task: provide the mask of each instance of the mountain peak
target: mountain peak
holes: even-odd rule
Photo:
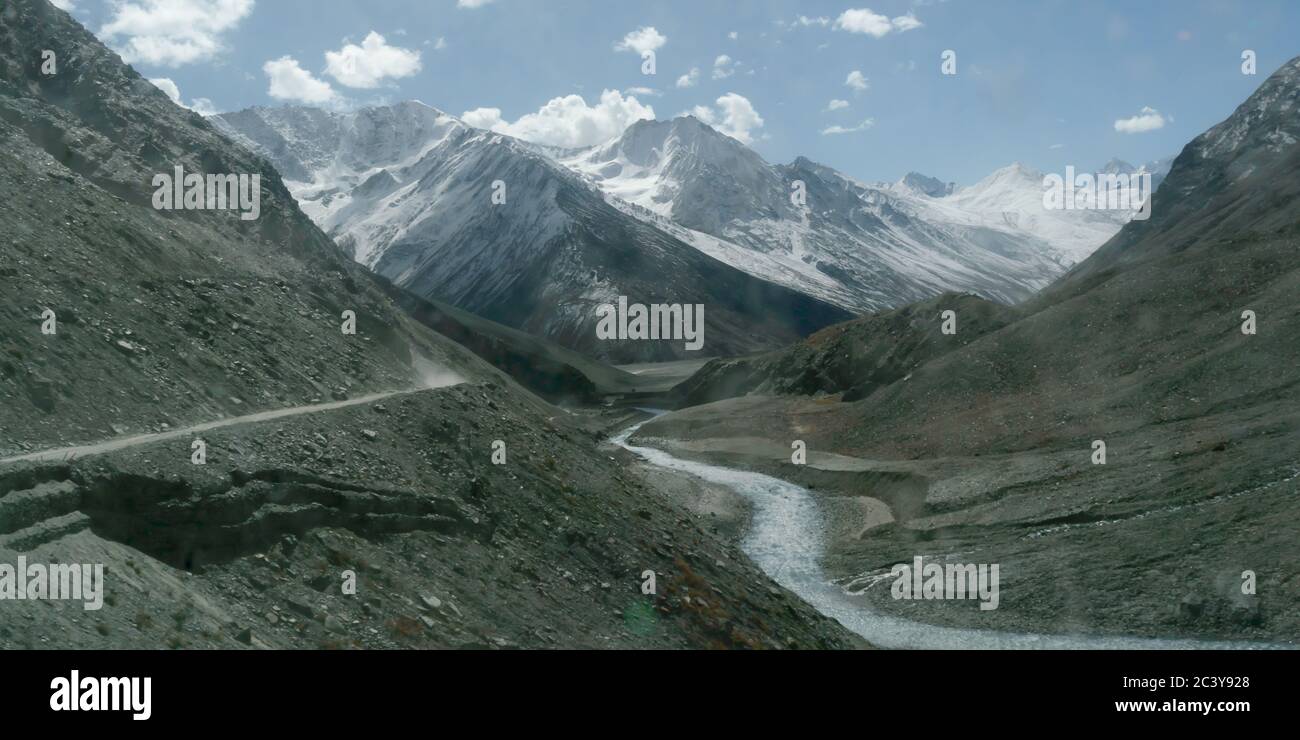
[[[1240,239],[1242,234],[1265,233],[1293,227],[1300,215],[1300,181],[1294,176],[1300,166],[1300,122],[1295,113],[1300,109],[1300,56],[1282,66],[1227,118],[1191,141],[1173,161],[1153,197],[1150,219],[1129,222],[1120,232],[1052,289],[1059,297],[1087,287],[1089,279],[1108,270],[1167,255],[1195,243],[1207,244],[1216,239]],[[1164,161],[1150,163],[1154,185]]]
[[[955,183],[945,183],[936,178],[915,172],[909,172],[900,180],[899,184],[912,190],[933,197],[943,197],[952,193],[955,189]]]
[[[1043,176],[1041,172],[1018,161],[1016,161],[996,170],[991,173],[973,187],[1000,182],[1024,180],[1040,181]]]
[[[718,133],[713,127],[693,114],[688,113],[672,119],[669,123],[674,127],[704,129]]]
[[[1300,56],[1283,65],[1260,86],[1230,117],[1201,136],[1194,143],[1204,158],[1234,156],[1238,149],[1253,149],[1263,146],[1277,152],[1282,148],[1293,144],[1300,133],[1300,120],[1296,117],[1300,108]]]
[[[1132,163],[1113,157],[1100,168],[1099,172],[1105,174],[1132,174],[1138,170]]]

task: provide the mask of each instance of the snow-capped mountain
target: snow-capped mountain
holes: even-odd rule
[[[915,172],[910,172],[899,180],[899,185],[932,197],[941,197],[952,194],[956,188],[956,183],[951,182],[945,183],[935,178]]]
[[[1152,187],[1157,189],[1170,170],[1174,157],[1166,157],[1149,162],[1139,166],[1135,166],[1123,160],[1114,157],[1096,171],[1103,174],[1123,174],[1127,175],[1144,174],[1150,174],[1152,178]]]
[[[596,338],[597,307],[626,295],[630,303],[704,304],[706,310],[704,355],[744,353],[781,345],[849,315],[846,311],[785,287],[762,280],[712,258],[666,232],[613,208],[598,190],[529,143],[475,128],[419,102],[340,113],[295,107],[250,109],[213,118],[214,124],[276,164],[305,213],[361,263],[420,296],[438,299],[479,315],[612,361],[633,361],[689,357],[682,341],[610,341]]]
[[[556,159],[596,184],[616,206],[674,232],[676,236],[741,269],[857,311],[877,310],[923,299],[948,290],[969,292],[1006,303],[1014,303],[1040,290],[1115,234],[1131,214],[1116,211],[1048,210],[1043,207],[1043,175],[1015,163],[964,189],[915,172],[896,183],[869,185],[801,157],[787,165],[770,165],[751,149],[687,115],[670,121],[638,121],[612,142],[586,149],[559,153]],[[802,204],[791,195],[802,191]]]
[[[1019,302],[1046,286],[1112,236],[1128,218],[1128,212],[1044,209],[1043,175],[1016,163],[964,188],[916,172],[889,184],[867,184],[801,157],[786,165],[771,165],[754,151],[689,115],[668,121],[640,121],[606,144],[575,150],[556,150],[475,128],[420,102],[341,113],[298,107],[252,109],[212,118],[218,126],[275,162],[304,211],[360,262],[412,291],[594,354],[624,358],[593,339],[594,307],[623,295],[667,302],[716,304],[713,354],[762,348],[814,329],[835,317],[890,308],[950,291],[968,292],[1005,303]],[[772,306],[754,298],[761,294],[779,298]]]

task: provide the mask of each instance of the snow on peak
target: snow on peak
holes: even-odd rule
[[[945,183],[936,178],[915,172],[910,172],[898,181],[897,185],[931,197],[943,197],[951,194],[956,188],[955,183]]]
[[[748,273],[854,310],[878,310],[955,289],[1013,303],[1040,289],[1113,235],[1123,222],[1117,215],[1043,209],[1043,175],[1019,162],[1000,169],[964,189],[915,172],[892,184],[871,186],[801,156],[788,165],[771,165],[752,149],[692,116],[635,122],[610,142],[579,149],[544,147],[474,128],[423,103],[411,102],[336,114],[304,109],[257,109],[226,115],[218,125],[232,125],[276,161],[305,212],[365,264],[384,267],[400,279],[408,271],[427,271],[427,253],[404,245],[454,245],[451,236],[479,223],[486,184],[502,177],[510,181],[512,213],[521,208],[536,231],[527,244],[563,232],[566,216],[558,211],[553,190],[565,176],[601,194],[613,207]],[[801,198],[794,196],[796,182],[802,182]]]
[[[1265,81],[1231,116],[1196,139],[1193,144],[1203,159],[1231,159],[1239,156],[1239,149],[1252,150],[1261,149],[1275,155],[1296,142],[1300,136],[1300,57],[1296,57],[1285,64]]]

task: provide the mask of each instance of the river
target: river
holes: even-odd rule
[[[770,577],[821,612],[878,647],[905,649],[1252,649],[1284,647],[1265,643],[1071,634],[1031,634],[943,627],[885,615],[873,610],[864,597],[849,595],[830,580],[820,565],[825,546],[825,530],[823,517],[814,495],[802,487],[767,475],[681,459],[658,449],[631,445],[628,441],[644,422],[626,429],[610,440],[654,465],[695,476],[710,483],[726,486],[741,495],[752,507],[752,523],[742,543],[742,550]]]

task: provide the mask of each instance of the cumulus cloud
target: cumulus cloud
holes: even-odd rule
[[[832,99],[828,104],[824,111],[829,112],[849,107],[850,103],[848,101],[840,99]]]
[[[896,17],[892,19],[885,15],[876,13],[867,8],[845,10],[834,22],[834,29],[869,35],[877,39],[895,32],[900,33],[922,27],[921,21],[911,14]]]
[[[1114,130],[1121,133],[1132,134],[1141,133],[1161,129],[1167,121],[1173,121],[1172,117],[1167,118],[1158,111],[1150,107],[1143,107],[1137,115],[1127,118],[1119,119],[1114,122]]]
[[[278,59],[266,62],[263,66],[263,70],[268,77],[270,82],[268,93],[271,97],[281,100],[314,104],[328,103],[336,100],[337,95],[328,82],[318,79],[310,72],[302,68],[296,59],[286,55]]]
[[[76,4],[74,0],[51,0],[51,2],[54,6],[67,12],[71,12],[77,9]]]
[[[326,72],[338,82],[348,87],[367,89],[377,88],[387,78],[397,79],[413,75],[421,70],[420,53],[388,44],[383,36],[372,30],[359,45],[346,43],[339,51],[326,52]]]
[[[847,76],[844,84],[857,92],[866,91],[869,87],[869,81],[861,71],[857,70],[853,70]]]
[[[179,88],[175,82],[169,78],[154,78],[148,80],[163,91],[177,105],[206,116],[214,115],[218,113],[211,100],[204,98],[194,98],[188,106],[183,102]]]
[[[622,40],[614,44],[614,50],[619,51],[633,51],[641,55],[658,49],[666,43],[668,39],[651,26],[639,28],[626,34]]]
[[[697,106],[690,111],[692,115],[719,131],[748,145],[754,141],[753,131],[763,126],[765,122],[748,99],[736,93],[728,93],[715,100],[715,107]]]
[[[512,122],[505,120],[499,108],[480,108],[466,112],[460,117],[467,124],[537,143],[563,147],[583,147],[605,142],[619,135],[630,125],[638,120],[655,118],[653,107],[643,105],[633,96],[624,97],[618,90],[604,90],[597,105],[588,105],[581,96],[575,94],[552,99],[534,113],[529,113]]]
[[[501,108],[492,107],[482,107],[462,113],[460,119],[470,127],[492,130],[497,127],[509,125],[503,121]]]
[[[731,40],[738,40],[739,36],[738,31],[730,31],[726,36]]]
[[[457,0],[457,7],[461,8],[472,9],[478,8],[487,5],[495,0]]]
[[[209,60],[225,49],[222,35],[235,28],[253,10],[254,0],[140,0],[115,4],[112,18],[100,29],[99,36],[117,50],[126,62],[151,64],[172,67]]]
[[[174,103],[181,104],[181,98],[179,89],[175,82],[169,78],[153,78],[148,80],[165,93]]]
[[[836,125],[831,126],[824,129],[820,132],[823,135],[835,135],[852,133],[862,131],[872,127],[874,124],[874,119],[870,118],[866,118],[862,122],[855,126],[847,127]]]
[[[628,88],[624,91],[625,95],[639,95],[648,97],[659,96],[663,94],[661,92],[653,88],[641,86],[637,86]]]
[[[713,67],[712,78],[716,80],[720,79],[724,79],[731,76],[735,73],[735,61],[729,56],[725,54],[716,57]]]
[[[682,75],[676,80],[676,88],[689,88],[695,86],[699,80],[700,74],[699,68],[693,68],[687,73]]]

